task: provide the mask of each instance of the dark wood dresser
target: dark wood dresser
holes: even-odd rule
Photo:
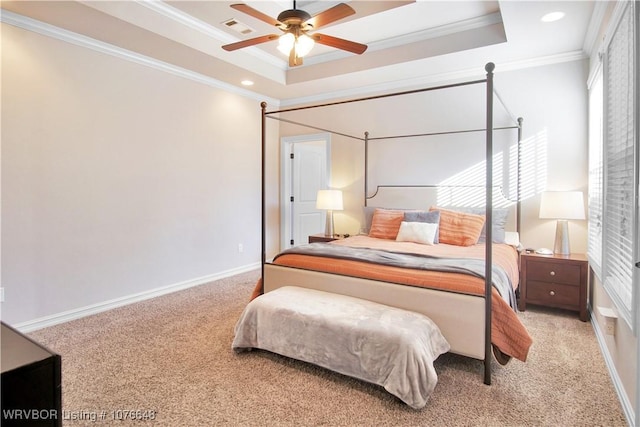
[[[525,311],[527,304],[533,304],[570,310],[578,312],[580,320],[588,321],[587,299],[588,285],[588,262],[585,254],[555,255],[543,255],[532,253],[522,253],[520,260],[520,292],[519,309]]]
[[[3,427],[16,426],[61,426],[63,417],[61,406],[61,357],[4,323],[1,323],[0,337],[1,345],[1,397],[2,417],[0,423]]]

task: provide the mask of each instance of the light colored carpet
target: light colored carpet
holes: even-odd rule
[[[493,382],[490,387],[482,383],[482,362],[450,354],[442,355],[434,364],[439,376],[438,383],[426,407],[416,412],[381,388],[304,363],[261,351],[237,354],[232,351],[233,328],[253,289],[259,272],[252,272],[30,333],[32,337],[61,354],[63,365],[63,407],[66,418],[76,418],[84,413],[98,413],[98,421],[66,419],[63,425],[118,425],[193,426],[235,425],[304,426],[308,425],[353,426],[625,426],[626,422],[590,324],[582,322],[574,314],[531,309],[520,314],[534,340],[527,363],[513,360],[505,367],[494,362]],[[144,422],[112,420],[113,410],[155,410],[155,420]]]

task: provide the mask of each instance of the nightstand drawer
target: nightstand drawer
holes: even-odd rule
[[[581,282],[581,269],[580,265],[563,263],[565,264],[542,261],[537,261],[532,260],[528,261],[527,270],[528,280],[535,281],[566,284],[575,286],[579,286]]]
[[[566,285],[554,283],[542,282],[529,280],[527,284],[526,294],[526,298],[528,302],[560,307],[573,306],[577,307],[580,300],[580,287],[576,286]]]

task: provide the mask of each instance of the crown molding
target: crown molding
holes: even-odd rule
[[[281,107],[285,107],[306,104],[311,104],[339,98],[368,95],[404,89],[411,87],[426,87],[446,82],[459,81],[476,78],[483,77],[479,71],[482,67],[449,72],[438,73],[411,79],[396,80],[384,83],[345,90],[324,93],[312,96],[286,99],[281,101]],[[580,50],[560,54],[509,62],[502,62],[496,63],[496,67],[500,72],[511,71],[535,67],[582,60],[589,58],[584,51]]]
[[[583,50],[592,57],[594,53],[594,49],[598,48],[597,42],[609,4],[608,2],[595,2],[594,9],[591,16],[583,44]]]
[[[584,60],[590,57],[582,50],[576,50],[574,51],[552,55],[516,61],[500,63],[500,71],[509,71],[551,65],[560,63]]]
[[[236,42],[242,40],[214,27],[209,24],[190,15],[161,1],[152,1],[136,0],[136,3],[170,19],[178,23],[201,33],[206,36],[226,44]],[[284,71],[287,69],[287,62],[255,47],[251,47],[245,50],[258,59],[278,68]]]
[[[368,51],[374,51],[388,49],[413,43],[492,25],[502,22],[502,17],[499,11],[491,14],[423,30],[383,40],[368,43]],[[225,43],[235,42],[240,40],[188,14],[161,1],[152,1],[136,0],[137,3],[180,24],[200,32],[209,37]],[[285,71],[288,69],[286,61],[265,52],[255,47],[248,47],[245,51],[260,60]],[[340,59],[351,55],[338,50],[319,55],[306,57],[304,66],[313,65]],[[315,8],[319,10],[327,8],[333,3],[321,2],[315,2]],[[313,15],[315,10],[309,9],[311,4],[305,6]]]
[[[207,36],[226,43],[238,41],[238,39],[210,25],[205,22],[185,13],[180,10],[160,1],[155,1],[153,2],[141,0],[134,0],[137,4],[175,21],[190,28],[202,33]]]
[[[369,52],[387,49],[436,38],[484,27],[499,23],[502,24],[502,18],[500,12],[487,15],[423,30],[378,41],[367,43]],[[340,59],[350,55],[340,51],[334,51],[320,55],[312,56],[305,59],[305,66],[327,62]]]
[[[479,74],[478,69],[465,69],[451,72],[437,73],[417,78],[396,80],[383,83],[344,90],[334,91],[306,97],[292,98],[284,100],[268,97],[259,93],[244,89],[192,71],[106,43],[8,11],[4,10],[0,16],[0,21],[8,24],[76,45],[165,72],[260,102],[265,101],[270,105],[283,107],[323,101],[339,98],[358,96],[397,90],[409,87],[424,87],[449,81],[477,78]],[[581,50],[561,54],[496,64],[500,72],[509,71],[566,62],[582,60],[589,57]]]
[[[260,102],[265,101],[273,105],[279,105],[280,101],[249,90],[243,89],[207,76],[131,51],[85,36],[8,11],[2,10],[0,17],[1,22],[59,40],[141,65],[194,81],[211,87],[229,92]]]

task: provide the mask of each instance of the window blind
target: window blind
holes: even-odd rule
[[[634,41],[634,2],[625,2],[617,25],[606,48],[605,59],[605,119],[604,164],[604,222],[602,267],[605,287],[616,304],[620,313],[634,331],[634,277],[635,241],[637,230],[637,190],[635,142],[635,128]]]
[[[602,260],[603,206],[603,112],[604,108],[603,101],[603,85],[602,70],[599,66],[599,70],[589,88],[589,179],[588,202],[588,248],[587,253],[590,265],[595,275],[602,281],[602,274],[601,270]]]

